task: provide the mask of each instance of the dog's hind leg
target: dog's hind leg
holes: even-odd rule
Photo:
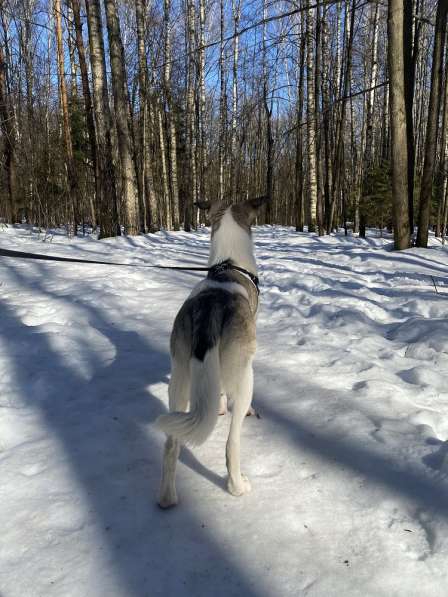
[[[229,492],[235,496],[240,496],[250,491],[251,487],[249,481],[246,476],[241,473],[240,464],[240,439],[242,424],[247,413],[252,400],[253,386],[253,379],[252,360],[248,360],[245,367],[242,367],[239,375],[234,375],[232,380],[228,389],[229,396],[233,403],[232,417],[229,435],[226,446],[226,459],[228,474],[228,480],[227,487]]]
[[[172,436],[168,436],[165,444],[163,460],[162,476],[159,499],[158,503],[161,508],[168,508],[177,505],[177,495],[175,485],[176,466],[180,451],[180,441]],[[187,411],[190,394],[190,372],[189,363],[185,365],[181,365],[173,359],[171,377],[168,390],[169,394],[169,411]]]

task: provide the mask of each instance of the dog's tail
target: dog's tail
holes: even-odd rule
[[[191,388],[190,413],[176,412],[159,416],[156,422],[156,426],[168,435],[176,437],[184,443],[195,445],[200,445],[206,440],[215,427],[219,412],[221,386],[220,381],[219,345],[216,345],[206,353],[202,361],[192,357],[190,362],[191,372]]]

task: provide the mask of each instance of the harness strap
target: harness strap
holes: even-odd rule
[[[233,270],[241,273],[248,277],[255,287],[258,295],[260,294],[259,285],[259,278],[255,275],[247,270],[236,265],[230,260],[227,260],[216,264],[209,268],[209,273],[207,277],[211,278],[224,272]]]

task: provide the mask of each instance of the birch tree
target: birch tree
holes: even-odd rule
[[[303,128],[302,124],[304,100],[304,87],[306,43],[307,39],[305,33],[303,16],[300,16],[300,37],[297,84],[297,99],[296,118],[297,122],[296,133],[296,150],[295,173],[296,201],[295,212],[295,225],[297,231],[303,231],[304,221],[303,182],[304,175],[303,162]]]
[[[186,99],[186,116],[188,167],[188,186],[184,212],[184,229],[189,232],[193,224],[194,204],[197,199],[196,149],[195,114],[195,73],[194,60],[195,38],[195,23],[194,0],[186,0],[186,24],[187,32],[186,36],[187,48],[187,76]]]
[[[308,232],[314,232],[316,228],[317,206],[317,172],[316,149],[316,107],[315,103],[314,44],[314,39],[313,24],[315,21],[315,13],[309,1],[306,16],[307,61],[307,134],[308,168],[309,199],[308,218]]]
[[[158,225],[157,204],[154,189],[153,172],[150,158],[151,154],[149,142],[149,126],[148,111],[149,107],[148,94],[148,77],[145,42],[145,13],[143,0],[135,0],[138,54],[139,103],[140,111],[139,134],[140,132],[140,154],[139,173],[143,195],[140,207],[140,229],[144,230],[146,229],[152,232],[158,229]]]
[[[111,133],[112,125],[108,92],[101,12],[99,0],[86,0],[86,5],[89,39],[90,58],[93,86],[93,100],[98,153],[98,166],[100,182],[100,195],[98,199],[99,210],[98,217],[100,225],[100,238],[119,235],[120,231],[118,220],[117,197],[116,193],[115,170],[113,161]]]
[[[232,106],[231,129],[231,197],[234,201],[237,197],[237,185],[238,175],[237,168],[238,164],[237,147],[237,123],[238,101],[238,72],[239,50],[239,36],[238,31],[241,12],[241,5],[240,0],[232,0],[233,32],[233,56],[232,79]],[[265,7],[262,12],[265,16]],[[264,31],[263,36],[266,36]]]
[[[375,89],[377,82],[377,77],[378,65],[377,61],[378,43],[378,1],[375,1],[371,6],[372,45],[370,63],[370,75],[368,85],[369,91],[366,95],[365,140],[365,144],[362,169],[363,175],[360,216],[360,227],[359,231],[360,237],[365,238],[366,234],[366,225],[365,200],[362,198],[369,194],[370,189],[368,188],[369,172],[373,164],[373,124],[375,96]]]
[[[74,162],[71,130],[68,100],[65,79],[64,52],[63,43],[61,9],[61,4],[60,0],[54,0],[55,28],[56,34],[59,95],[62,117],[62,127],[65,145],[68,186],[69,210],[71,223],[73,234],[77,235],[77,213],[78,191],[77,177]]]
[[[180,226],[179,203],[178,178],[177,151],[177,144],[175,118],[173,110],[171,87],[171,46],[170,35],[171,13],[171,0],[164,0],[164,57],[163,80],[163,86],[165,98],[165,104],[166,126],[168,131],[169,153],[169,175],[168,179],[170,188],[170,196],[174,230],[179,230]]]
[[[226,95],[225,84],[226,78],[224,37],[225,31],[224,8],[224,0],[220,0],[220,41],[219,64],[220,95],[219,104],[219,142],[218,159],[219,181],[219,200],[223,201],[224,193],[224,173],[225,151],[225,143],[226,123],[227,119],[226,114]]]

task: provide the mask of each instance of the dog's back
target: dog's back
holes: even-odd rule
[[[190,367],[190,376],[185,370],[184,377],[186,383],[192,383],[189,396],[190,410],[189,414],[167,415],[159,418],[158,423],[166,433],[174,435],[186,443],[197,444],[202,443],[213,429],[218,415],[221,392],[225,392],[230,399],[234,399],[233,380],[238,377],[238,371],[246,368],[252,359],[256,349],[255,317],[249,301],[242,292],[225,289],[225,281],[222,288],[204,286],[184,303],[176,317],[171,335],[170,348],[173,370],[184,369],[187,362]],[[248,288],[246,297],[252,291]]]
[[[180,310],[175,320],[171,337],[170,346],[172,357],[181,351],[182,357],[193,358],[202,361],[208,351],[219,345],[221,360],[228,351],[235,350],[250,354],[255,353],[255,320],[248,301],[241,293],[229,290],[211,287],[206,287],[197,294],[186,301]]]

